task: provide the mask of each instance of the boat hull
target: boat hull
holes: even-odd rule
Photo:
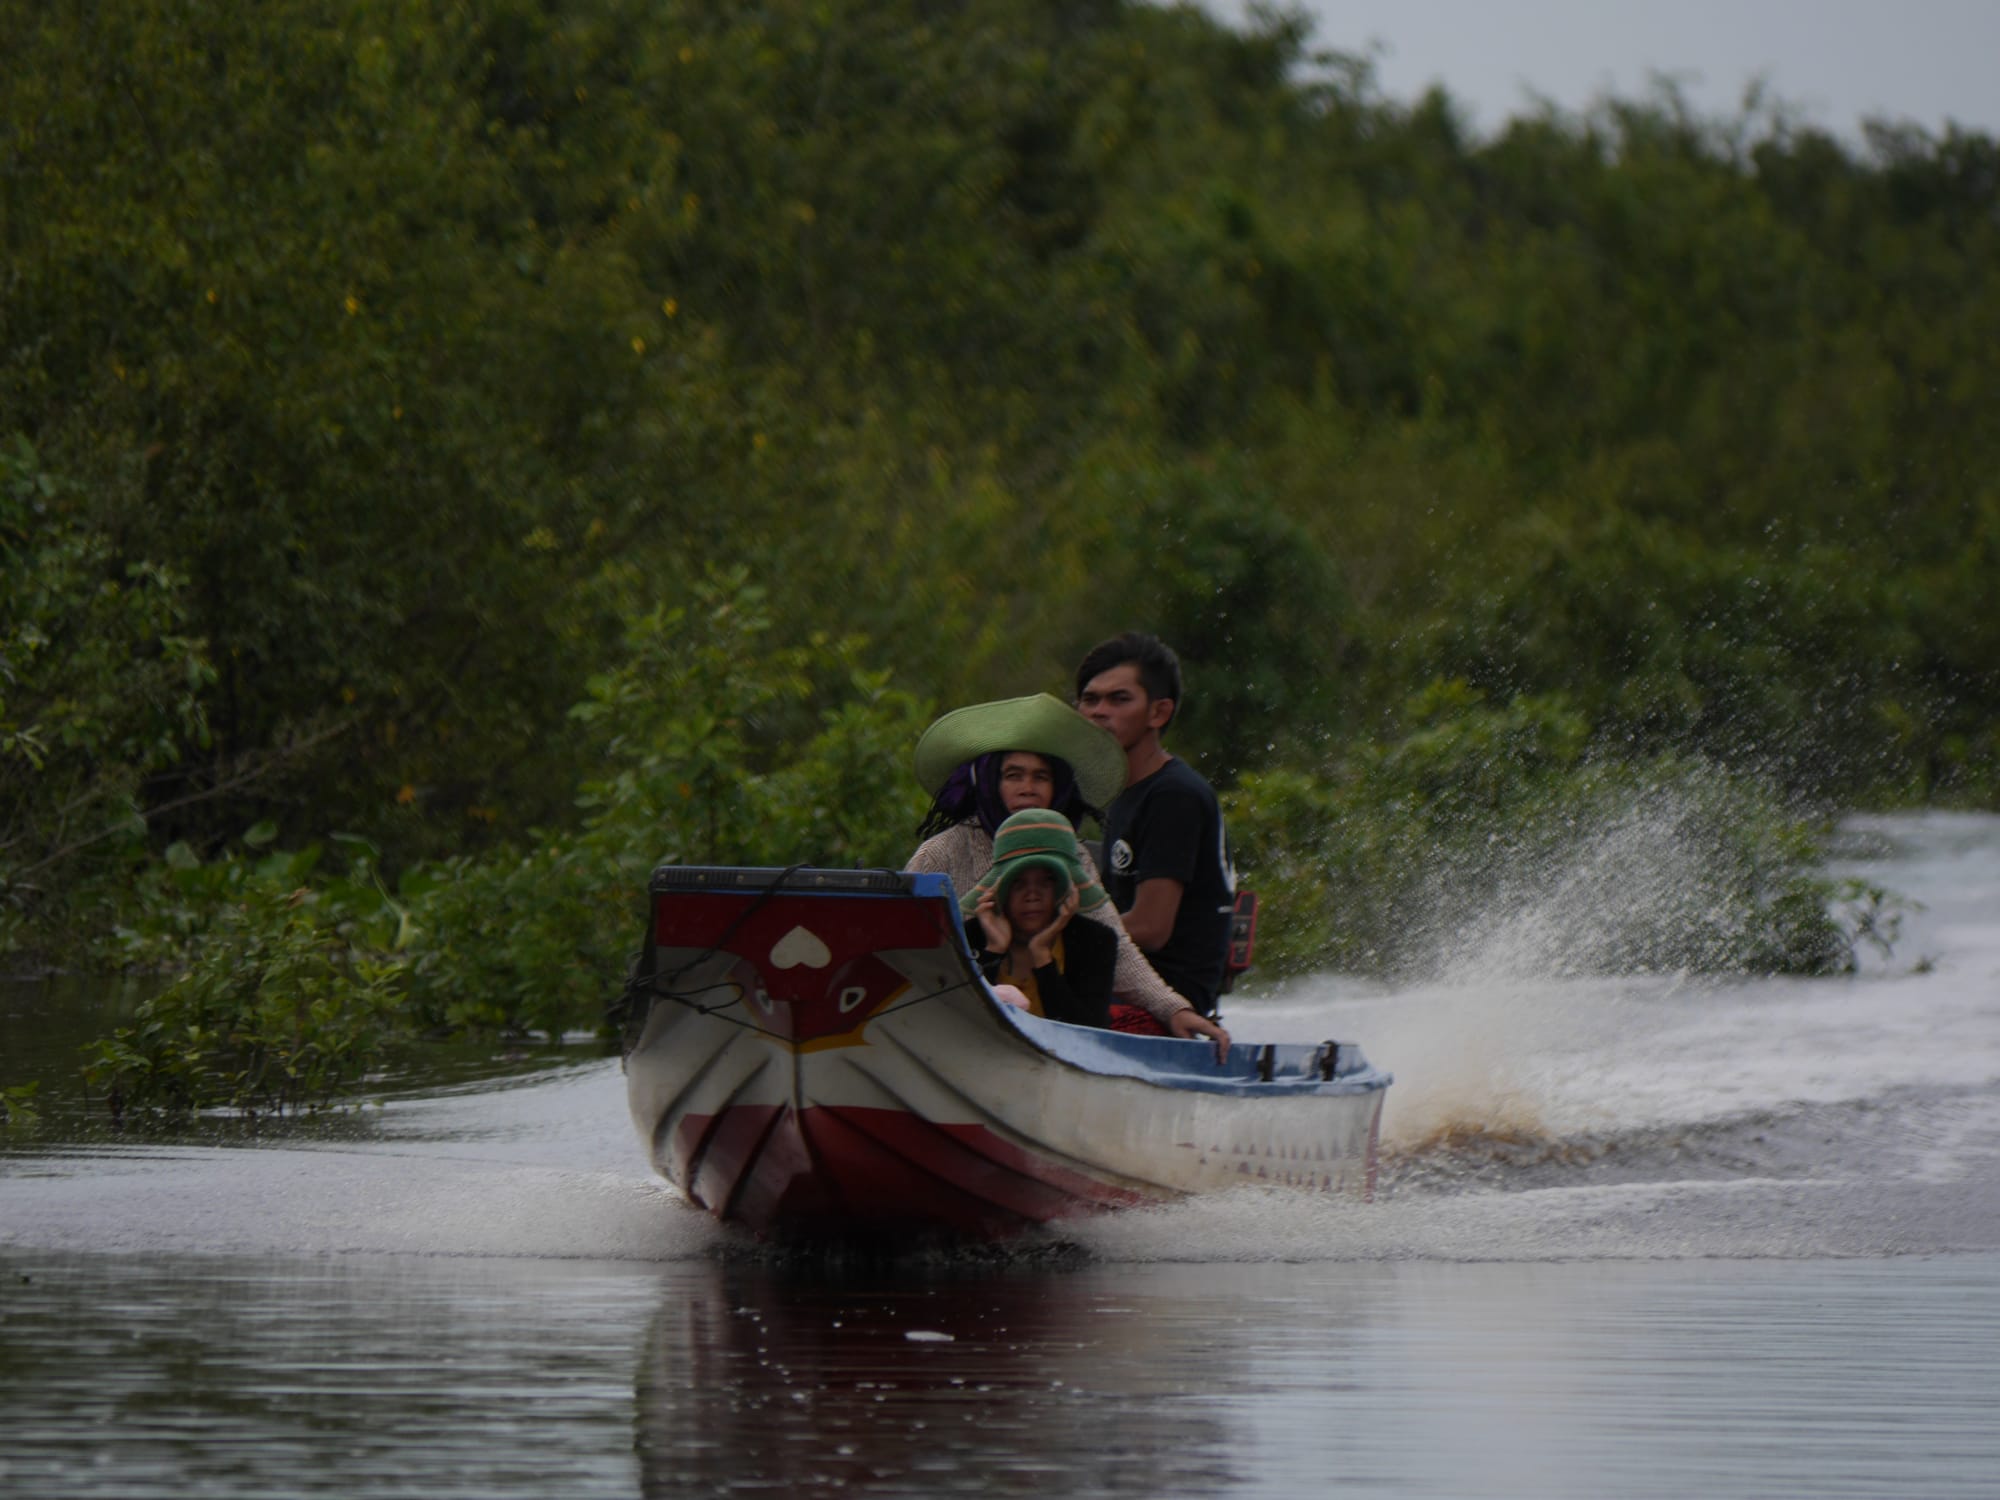
[[[1236,1048],[1224,1063],[1205,1042],[1125,1035],[1044,1020],[999,1003],[978,976],[943,877],[880,872],[673,869],[655,873],[650,947],[633,982],[626,1065],[632,1117],[657,1171],[716,1216],[765,1235],[1003,1237],[1074,1215],[1154,1203],[1251,1181],[1361,1194],[1372,1191],[1382,1101],[1389,1081],[1350,1046]]]

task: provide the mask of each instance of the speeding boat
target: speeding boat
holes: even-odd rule
[[[1236,1045],[1223,1060],[1210,1042],[1079,1027],[1035,1016],[999,1001],[977,971],[948,877],[899,871],[662,866],[651,877],[649,933],[623,1000],[629,1109],[654,1167],[697,1206],[762,1236],[785,1238],[1004,1238],[1074,1215],[1147,1205],[1252,1182],[1366,1196],[1373,1191],[1383,1097],[1391,1080],[1350,1043]]]

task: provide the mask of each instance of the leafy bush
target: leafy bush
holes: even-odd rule
[[[1385,99],[1363,60],[1316,53],[1298,16],[1264,11],[1235,28],[1192,6],[788,0],[733,10],[613,1],[183,0],[90,10],[2,0],[8,272],[0,281],[0,583],[0,945],[71,939],[64,889],[92,881],[90,916],[118,904],[130,859],[183,840],[204,860],[267,817],[289,847],[360,832],[397,868],[574,833],[575,699],[621,660],[621,631],[717,558],[750,566],[769,593],[772,639],[830,663],[829,619],[893,646],[902,688],[959,701],[1054,685],[1091,639],[1148,624],[1182,647],[1190,682],[1185,747],[1225,776],[1365,746],[1423,681],[1461,676],[1498,701],[1562,694],[1605,754],[1692,753],[1775,771],[1790,789],[1878,800],[2000,797],[2000,612],[1986,606],[2000,552],[1997,147],[1980,136],[1883,130],[1856,148],[1769,110],[1704,122],[1675,96],[1464,131],[1448,98]],[[763,708],[727,701],[746,752],[816,732],[805,700],[784,689]],[[722,817],[730,779],[696,776],[689,802]]]
[[[39,1081],[0,1088],[0,1132],[19,1131],[25,1133],[35,1130],[40,1125],[40,1111],[33,1101],[40,1088]]]
[[[398,962],[411,1025],[559,1031],[589,1024],[658,859],[895,862],[917,809],[901,767],[928,698],[959,702],[1053,686],[1091,639],[1149,625],[1181,646],[1191,688],[1181,746],[1226,784],[1256,878],[1298,891],[1266,920],[1271,961],[1389,966],[1462,948],[1480,910],[1545,911],[1567,868],[1645,883],[1643,852],[1685,849],[1686,912],[1561,939],[1565,962],[1838,963],[1803,824],[1775,794],[1874,801],[2000,799],[2000,429],[1988,410],[2000,371],[2000,149],[1981,136],[1882,130],[1857,149],[1770,112],[1702,122],[1675,96],[1466,133],[1447,98],[1384,99],[1363,60],[1315,53],[1298,17],[1267,11],[1232,29],[1196,7],[789,0],[734,11],[610,0],[40,6],[0,0],[8,261],[0,305],[0,951],[166,965],[240,940],[226,915],[267,881],[305,888],[347,957]],[[367,838],[396,895],[338,865],[344,834]],[[895,685],[828,621],[894,650]]]
[[[920,808],[900,765],[929,711],[857,664],[851,644],[821,661],[766,648],[757,592],[741,575],[723,575],[636,624],[629,661],[595,682],[577,722],[604,737],[605,772],[583,782],[584,827],[516,853],[433,862],[405,872],[392,898],[374,873],[371,850],[350,839],[345,871],[326,872],[318,848],[199,863],[180,848],[162,881],[179,895],[170,922],[127,936],[135,954],[192,948],[193,966],[128,1028],[95,1045],[88,1075],[120,1111],[175,1114],[223,1105],[253,1111],[316,1107],[357,1085],[395,1037],[447,1031],[562,1034],[598,1029],[644,922],[646,875],[660,861],[899,864]],[[1823,972],[1849,966],[1856,941],[1892,938],[1895,912],[1879,891],[1836,891],[1817,875],[1813,829],[1752,778],[1669,756],[1631,765],[1588,759],[1583,721],[1558,698],[1491,705],[1461,683],[1441,682],[1412,701],[1404,736],[1354,755],[1330,778],[1288,768],[1247,775],[1226,801],[1240,862],[1267,902],[1260,956],[1279,975],[1330,964],[1379,973],[1441,967],[1579,972],[1679,969]],[[815,694],[811,666],[846,666],[845,695],[795,744],[773,732]],[[752,713],[715,711],[736,692]],[[1851,902],[1843,923],[1828,908],[1843,893]]]
[[[93,1088],[104,1090],[114,1117],[177,1117],[214,1108],[276,1114],[326,1107],[361,1085],[399,1029],[400,965],[358,949],[334,927],[311,889],[285,890],[265,880],[223,911],[193,964],[170,988],[140,1006],[134,1023],[91,1045],[84,1075]]]
[[[315,843],[291,850],[273,849],[277,825],[266,820],[243,832],[232,845],[205,863],[186,842],[176,842],[136,880],[103,948],[125,968],[168,971],[182,967],[211,940],[229,932],[240,908],[265,893],[311,890],[316,918],[357,950],[388,951],[406,939],[407,914],[388,891],[378,870],[379,852],[366,838],[338,833],[328,839],[336,859],[329,863],[327,846]]]
[[[1882,891],[1837,886],[1820,876],[1816,825],[1754,776],[1671,754],[1625,763],[1587,757],[1585,724],[1559,699],[1522,699],[1496,707],[1456,683],[1440,683],[1420,695],[1403,738],[1352,756],[1328,777],[1287,769],[1248,776],[1228,797],[1227,813],[1245,877],[1266,899],[1259,954],[1275,974],[1329,965],[1360,971],[1521,968],[1540,973],[1673,971],[1828,972],[1852,967],[1855,943],[1893,938],[1894,907]]]
[[[127,959],[160,962],[192,952],[189,972],[141,1011],[137,1024],[96,1045],[88,1075],[119,1110],[170,1114],[221,1106],[276,1111],[319,1105],[358,1083],[396,1037],[463,1031],[547,1035],[598,1030],[643,928],[647,876],[658,862],[900,864],[920,810],[904,763],[929,710],[861,664],[859,642],[821,643],[815,651],[771,646],[760,591],[739,571],[709,575],[678,605],[649,611],[633,622],[623,662],[595,679],[574,716],[581,745],[604,770],[580,781],[581,829],[541,834],[530,848],[423,863],[403,873],[392,898],[377,874],[371,845],[345,837],[345,869],[326,870],[321,847],[256,854],[275,832],[263,824],[243,836],[251,851],[204,863],[178,844],[150,885],[143,918],[120,932]]]
[[[166,567],[122,557],[112,538],[89,519],[73,489],[44,470],[35,448],[19,433],[0,445],[0,953],[19,950],[76,913],[91,878],[118,877],[143,856],[145,828],[141,792],[144,780],[208,742],[203,692],[214,678],[202,642],[186,634],[186,580]]]
[[[921,809],[904,766],[929,709],[862,664],[857,640],[781,648],[772,642],[762,592],[739,570],[708,574],[681,603],[648,611],[631,623],[621,664],[595,678],[572,716],[604,768],[579,783],[584,826],[575,833],[546,832],[521,855],[461,860],[414,869],[398,886],[412,923],[409,981],[414,1014],[425,1027],[495,1027],[551,1033],[595,1028],[643,928],[647,877],[661,863],[901,865]],[[813,713],[814,700],[837,701]]]

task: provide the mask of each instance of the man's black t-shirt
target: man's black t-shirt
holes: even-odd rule
[[[1219,803],[1205,779],[1176,757],[1152,774],[1125,789],[1105,812],[1104,884],[1120,912],[1130,911],[1140,882],[1164,877],[1180,882],[1184,890],[1167,944],[1146,954],[1162,978],[1206,1015],[1214,1012],[1223,976],[1234,900],[1234,874],[1229,864]]]

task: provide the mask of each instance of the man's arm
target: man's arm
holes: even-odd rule
[[[1164,946],[1171,936],[1185,887],[1183,881],[1160,877],[1140,881],[1135,890],[1133,905],[1120,919],[1131,939],[1141,950],[1154,951]]]

